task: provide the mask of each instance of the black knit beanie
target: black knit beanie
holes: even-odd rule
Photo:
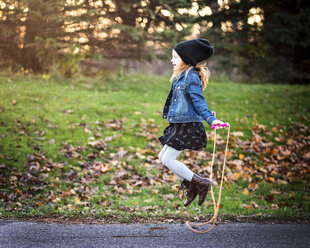
[[[205,39],[196,39],[185,41],[179,43],[173,48],[178,54],[185,63],[185,64],[189,64],[195,66],[197,65],[197,63],[201,62],[209,58],[213,55],[214,51],[214,50],[213,46],[211,46],[209,41]]]

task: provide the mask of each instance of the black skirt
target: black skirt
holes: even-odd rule
[[[163,145],[167,145],[175,149],[180,151],[185,149],[198,150],[206,147],[207,143],[207,137],[204,126],[202,122],[192,122],[188,123],[170,123],[170,125],[163,130],[163,136],[159,137],[158,139]]]

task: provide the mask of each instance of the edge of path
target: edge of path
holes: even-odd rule
[[[71,224],[128,224],[165,223],[169,224],[170,223],[185,223],[186,221],[197,222],[205,222],[209,220],[213,216],[208,216],[204,218],[193,217],[191,218],[178,217],[172,216],[147,218],[145,217],[131,217],[127,219],[124,219],[123,216],[108,216],[104,217],[90,216],[79,217],[65,216],[42,216],[20,217],[8,217],[0,216],[0,220],[23,221],[27,221],[48,223]],[[283,219],[276,219],[275,217],[271,217],[257,218],[245,216],[237,216],[235,217],[231,217],[227,219],[221,219],[217,220],[216,224],[233,223],[272,223],[276,224],[285,223],[310,223],[310,219],[306,218],[296,218],[292,217]]]

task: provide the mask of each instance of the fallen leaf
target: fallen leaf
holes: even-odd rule
[[[254,207],[251,205],[244,204],[240,206],[243,208],[250,209],[251,209]]]
[[[250,203],[254,208],[258,208],[260,206],[258,204],[253,201],[250,202]]]
[[[228,173],[227,176],[228,180],[233,181],[238,181],[240,177],[240,173],[236,172],[234,173]]]
[[[107,207],[111,204],[108,202],[104,202],[100,205],[103,207]]]
[[[295,194],[292,190],[289,194],[290,197],[293,198],[295,197]]]
[[[275,148],[271,150],[272,155],[273,154],[275,154],[279,153],[279,149],[277,148]]]
[[[70,114],[74,113],[74,110],[64,110],[61,112],[65,113]]]
[[[108,171],[111,169],[107,166],[109,165],[100,164],[100,169],[99,170],[103,173]]]
[[[248,189],[244,189],[242,193],[244,195],[250,195],[250,193]]]
[[[257,183],[253,182],[254,183],[250,183],[248,187],[249,190],[253,191],[257,189],[259,188],[257,187],[259,187]]]
[[[241,160],[237,159],[235,160],[229,162],[231,163],[229,163],[231,167],[235,167],[238,171],[242,171],[243,169],[244,162]]]
[[[79,197],[75,197],[74,202],[74,203],[78,205],[82,202],[80,202],[80,198]]]
[[[85,133],[90,134],[92,133],[89,129],[85,127],[84,129]]]
[[[167,200],[175,198],[174,197],[174,195],[172,194],[168,194],[164,195],[160,195],[163,199]]]
[[[272,209],[279,209],[279,206],[276,204],[272,204]]]
[[[232,135],[236,137],[244,137],[244,136],[243,132],[239,131],[236,131],[232,132]]]

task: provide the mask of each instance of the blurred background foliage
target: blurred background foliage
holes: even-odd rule
[[[35,73],[47,73],[56,72],[70,78],[84,72],[89,73],[88,67],[105,68],[114,61],[148,61],[169,60],[172,48],[176,43],[185,39],[201,37],[209,39],[215,48],[215,55],[210,62],[213,69],[230,77],[237,76],[245,81],[264,81],[277,83],[306,84],[310,83],[310,2],[303,0],[281,0],[275,1],[259,0],[124,0],[9,0],[0,2],[0,67],[2,71],[11,72],[21,71]]]

